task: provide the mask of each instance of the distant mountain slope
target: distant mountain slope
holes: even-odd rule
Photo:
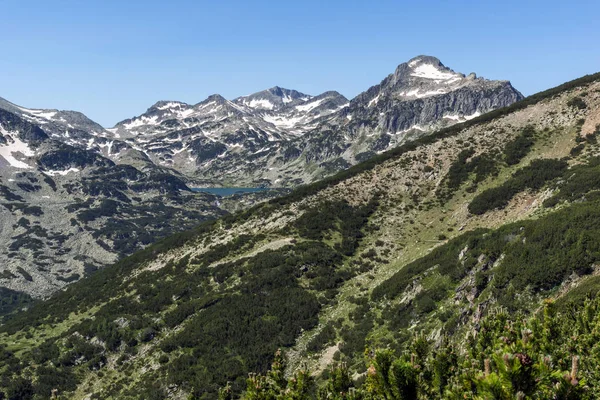
[[[16,105],[4,99],[0,98],[0,109],[7,111],[20,117],[24,120],[40,127],[52,138],[73,146],[93,150],[105,155],[111,156],[115,155],[126,146],[124,143],[116,143],[111,139],[106,138],[111,134],[97,123],[91,120],[81,113],[76,111],[64,111],[53,109],[31,109]]]
[[[0,286],[36,297],[44,297],[106,265],[162,237],[196,225],[205,219],[221,215],[225,213],[214,205],[215,196],[192,193],[183,180],[167,170],[154,166],[140,170],[128,165],[118,165],[94,151],[72,146],[56,139],[55,135],[28,121],[28,114],[16,114],[0,109],[0,241],[1,245],[0,256]]]
[[[71,286],[61,293],[4,323],[0,339],[6,349],[0,383],[9,397],[31,392],[47,398],[53,388],[68,398],[217,398],[217,390],[229,381],[234,394],[246,387],[247,372],[266,372],[277,348],[282,347],[288,358],[288,373],[307,365],[320,383],[328,366],[335,361],[344,361],[355,380],[367,373],[363,360],[369,349],[385,347],[402,350],[418,331],[435,348],[441,344],[444,331],[461,352],[466,333],[486,335],[481,326],[482,317],[499,305],[515,312],[533,313],[549,295],[579,302],[586,293],[596,294],[600,287],[595,272],[600,261],[598,196],[600,155],[598,116],[600,112],[600,75],[586,77],[532,97],[510,107],[456,125],[391,150],[328,179],[298,189],[291,194],[163,240]],[[570,362],[571,355],[559,354],[556,363]],[[445,398],[441,390],[432,398]]]
[[[195,105],[164,101],[157,103],[140,116],[119,123],[111,130],[116,138],[122,139],[133,148],[142,151],[156,163],[173,168],[193,179],[215,181],[236,186],[261,185],[270,184],[260,179],[255,182],[248,181],[245,171],[250,166],[258,172],[262,167],[264,160],[284,143],[290,142],[316,126],[317,122],[346,106],[349,102],[337,92],[327,92],[319,96],[313,97],[290,90],[277,87],[230,101],[216,94]]]

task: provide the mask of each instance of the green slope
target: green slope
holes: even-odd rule
[[[482,331],[482,317],[501,306],[509,312],[534,313],[547,297],[559,297],[562,308],[572,299],[577,305],[589,293],[596,294],[595,264],[600,256],[597,157],[600,152],[594,133],[582,137],[582,127],[597,116],[600,105],[600,85],[597,74],[532,97],[523,102],[379,156],[327,180],[300,189],[287,196],[163,240],[71,286],[54,297],[4,321],[0,331],[0,342],[4,350],[0,367],[0,385],[9,398],[48,398],[53,388],[65,398],[215,398],[228,381],[234,395],[243,392],[249,372],[266,373],[278,348],[283,348],[288,358],[288,375],[306,364],[319,384],[326,382],[328,367],[335,361],[344,361],[354,379],[363,380],[367,367],[363,355],[366,348],[391,348],[401,355],[416,332],[424,332],[434,347],[440,345],[443,331],[459,352],[470,349],[461,345],[465,333]],[[431,399],[432,391],[420,394]]]

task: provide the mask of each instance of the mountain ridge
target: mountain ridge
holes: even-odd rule
[[[434,57],[421,55],[401,64],[381,82],[349,100],[336,91],[328,91],[315,96],[277,86],[230,100],[216,94],[194,104],[177,101],[162,100],[155,103],[142,114],[123,120],[111,128],[104,128],[88,120],[65,111],[33,110],[4,103],[4,107],[46,127],[52,136],[76,147],[93,149],[118,163],[132,163],[137,166],[142,157],[158,166],[175,170],[192,182],[221,181],[222,185],[245,186],[293,186],[319,179],[394,146],[424,135],[434,129],[462,121],[521,99],[522,95],[506,81],[491,81],[454,72]]]
[[[219,177],[235,175],[236,185],[263,185],[292,186],[298,183],[306,183],[352,165],[368,156],[425,134],[432,129],[463,121],[499,107],[505,106],[524,97],[506,81],[489,81],[471,74],[467,77],[444,66],[438,58],[427,56],[418,56],[399,66],[379,84],[348,100],[337,92],[329,91],[317,96],[306,95],[293,90],[275,87],[229,101],[221,97],[218,103],[228,111],[207,108],[212,119],[202,119],[201,110],[188,109],[169,120],[170,127],[161,127],[161,119],[151,120],[152,116],[143,114],[133,119],[140,122],[131,127],[133,134],[117,128],[122,135],[152,135],[149,144],[139,144],[155,162],[170,166],[192,177],[215,179]],[[161,136],[182,133],[177,140],[186,140],[184,127],[196,126],[221,143],[220,151],[207,158],[194,161],[197,156],[185,142],[182,150],[191,156],[184,158],[169,148],[169,144],[160,140]],[[237,138],[231,141],[220,136],[235,129]],[[210,103],[208,99],[192,107]],[[252,101],[257,103],[255,107],[247,107]],[[197,115],[201,119],[186,118]],[[259,149],[261,156],[254,156]]]

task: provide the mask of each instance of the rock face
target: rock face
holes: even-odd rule
[[[481,78],[476,78],[474,74],[467,76],[457,73],[446,67],[436,58],[427,56],[420,56],[398,66],[395,72],[387,77],[379,84],[358,95],[350,104],[325,124],[306,135],[306,153],[309,159],[322,163],[336,156],[351,164],[394,146],[423,135],[436,129],[473,118],[489,111],[509,105],[524,98],[508,81],[492,81]],[[335,135],[339,140],[331,141],[331,135]]]
[[[54,109],[31,109],[16,105],[0,97],[0,110],[6,111],[41,130],[50,138],[80,149],[90,150],[101,155],[117,160],[131,153],[137,152],[124,142],[119,140],[110,132],[81,113],[74,111],[62,111]]]
[[[311,181],[336,172],[377,153],[441,127],[467,120],[492,110],[512,104],[524,97],[506,81],[493,81],[457,73],[446,67],[435,57],[419,56],[398,66],[393,74],[350,101],[337,92],[326,92],[315,97],[292,90],[276,87],[229,101],[216,94],[196,105],[163,101],[157,103],[141,115],[121,122],[109,131],[115,140],[122,140],[131,148],[142,151],[154,163],[173,168],[192,179],[239,185],[291,186]]]

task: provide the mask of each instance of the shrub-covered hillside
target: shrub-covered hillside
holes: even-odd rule
[[[580,335],[592,343],[596,321],[589,314],[596,306],[583,300],[598,293],[597,264],[600,260],[600,218],[597,129],[594,123],[600,113],[600,82],[593,75],[528,99],[521,104],[443,131],[427,139],[388,152],[334,177],[241,212],[162,240],[68,288],[26,312],[7,318],[0,328],[0,385],[7,398],[95,398],[134,399],[238,397],[245,392],[247,398],[300,398],[330,391],[330,398],[446,398],[468,394],[482,398],[550,398],[564,386],[568,396],[592,396],[594,363],[570,337]],[[572,309],[580,322],[568,324],[564,318]],[[549,297],[556,300],[544,315],[543,304]]]
[[[247,389],[243,395],[245,399],[506,399],[596,399],[600,394],[600,359],[597,354],[600,328],[600,301],[594,300],[578,305],[575,312],[562,312],[551,300],[545,303],[542,311],[530,317],[519,314],[512,314],[501,308],[494,309],[482,321],[477,330],[467,332],[466,339],[461,346],[444,332],[436,341],[418,333],[411,337],[402,353],[388,349],[368,350],[364,357],[366,373],[358,379],[354,379],[347,364],[342,362],[333,363],[324,374],[321,386],[307,369],[300,369],[287,379],[284,374],[286,360],[280,351],[276,353],[271,369],[264,375],[252,374],[247,380]],[[221,398],[233,398],[232,386],[225,386],[220,391]]]

